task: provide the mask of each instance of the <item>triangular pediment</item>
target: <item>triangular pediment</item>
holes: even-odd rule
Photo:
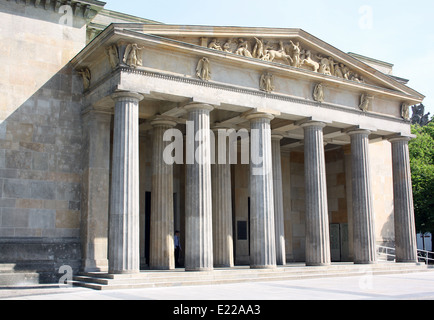
[[[367,88],[380,88],[390,92],[399,94],[408,99],[410,104],[422,101],[424,96],[388,75],[371,66],[300,29],[268,28],[224,27],[138,24],[116,24],[116,28],[142,34],[156,36],[162,40],[173,41],[180,45],[194,46],[196,51],[199,47],[206,51],[211,51],[215,54],[227,57],[232,55],[246,58],[246,63],[255,59],[255,63],[261,62],[265,65],[279,65],[286,68],[290,71],[303,72],[307,74],[324,76],[325,81],[337,83],[341,82],[351,86],[358,85]]]

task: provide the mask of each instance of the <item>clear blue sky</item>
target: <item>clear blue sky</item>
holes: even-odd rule
[[[394,75],[409,79],[409,86],[426,96],[424,103],[426,111],[434,115],[434,21],[432,17],[434,10],[434,0],[416,0],[412,1],[396,0],[368,0],[364,1],[354,0],[349,1],[337,0],[312,0],[308,1],[278,0],[269,1],[261,0],[152,0],[106,0],[105,8],[169,24],[232,26],[265,27],[300,28],[345,52],[353,52],[394,64]]]

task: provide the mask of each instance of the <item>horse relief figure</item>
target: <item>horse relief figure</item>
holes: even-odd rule
[[[301,63],[301,65],[304,65],[312,68],[314,72],[318,72],[319,68],[320,68],[320,64],[312,59],[312,54],[310,50],[307,50],[305,53],[305,58]]]
[[[291,65],[293,61],[290,55],[286,54],[286,53],[283,47],[283,43],[281,41],[280,44],[281,49],[276,51],[272,45],[268,45],[268,43],[265,43],[257,38],[255,38],[256,40],[256,44],[254,48],[253,55],[253,57],[260,59],[264,61],[274,62],[275,59],[280,59],[284,61],[289,65]]]
[[[243,40],[245,39],[240,38],[239,40],[239,44],[238,48],[235,53],[235,54],[243,56],[252,58],[252,55],[249,50],[249,45],[248,41]]]

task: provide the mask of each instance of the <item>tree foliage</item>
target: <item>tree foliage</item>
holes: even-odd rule
[[[430,232],[434,234],[434,120],[427,125],[422,127],[418,125],[412,125],[412,133],[418,136],[409,143],[410,161],[412,177],[415,215],[417,232]]]

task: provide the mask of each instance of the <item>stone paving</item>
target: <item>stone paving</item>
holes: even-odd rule
[[[180,287],[98,291],[82,288],[60,288],[54,285],[29,289],[0,289],[0,300],[169,300],[173,301],[178,300],[182,301],[189,300],[229,301],[270,300],[434,300],[434,271],[420,273],[345,277],[316,279],[234,284]]]

